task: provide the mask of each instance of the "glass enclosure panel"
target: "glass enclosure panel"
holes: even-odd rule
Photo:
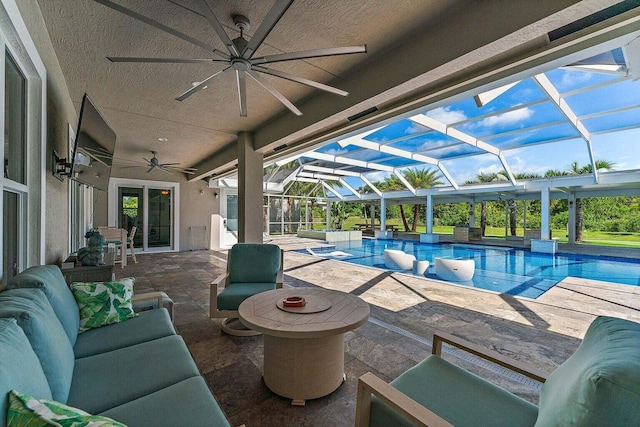
[[[118,226],[125,229],[130,234],[133,226],[138,227],[134,238],[134,247],[139,248],[143,248],[143,235],[144,203],[144,190],[140,188],[119,187],[118,203],[119,221]]]
[[[151,248],[168,247],[172,246],[172,189],[148,189],[148,233],[147,237],[148,241],[147,247]]]
[[[26,80],[15,63],[7,52],[5,56],[5,99],[4,158],[4,177],[26,185],[25,169],[26,151]]]
[[[238,231],[238,195],[226,195],[226,225],[227,231],[234,232]]]
[[[20,227],[19,220],[19,195],[5,190],[3,193],[3,275],[3,282],[7,283],[8,280],[17,275],[19,266],[19,231]]]

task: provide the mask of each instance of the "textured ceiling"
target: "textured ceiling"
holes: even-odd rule
[[[248,117],[240,117],[234,73],[226,73],[214,78],[208,88],[181,102],[174,99],[192,86],[223,68],[220,64],[145,64],[111,63],[106,56],[201,58],[215,58],[208,51],[90,0],[37,0],[77,112],[83,93],[87,92],[117,133],[117,139],[113,176],[122,176],[128,173],[117,168],[128,159],[141,159],[154,149],[162,162],[179,162],[184,166],[200,166],[217,152],[235,141],[239,132],[267,129],[260,137],[273,140],[268,127],[276,122],[281,133],[288,124],[302,128],[357,104],[366,105],[366,100],[388,88],[380,84],[390,73],[381,68],[377,75],[367,68],[371,64],[379,66],[388,57],[387,70],[417,74],[426,70],[411,70],[413,56],[422,61],[425,56],[447,61],[447,49],[438,50],[438,45],[420,45],[415,39],[431,30],[447,44],[460,29],[443,24],[465,14],[461,22],[475,22],[469,14],[472,8],[478,9],[479,18],[500,19],[505,29],[488,28],[492,31],[508,33],[518,29],[518,20],[498,16],[509,10],[473,0],[298,0],[293,3],[258,50],[256,56],[321,48],[366,44],[368,53],[276,63],[271,68],[348,90],[352,93],[346,100],[336,95],[319,94],[319,90],[270,76],[264,77],[303,111],[303,118],[298,118],[253,80],[247,83]],[[119,4],[224,51],[225,47],[200,12],[200,2],[189,0],[116,0]],[[230,19],[232,15],[241,14],[250,18],[252,25],[246,36],[250,38],[272,6],[274,1],[261,0],[208,1],[230,38],[240,35]],[[571,0],[541,2],[538,20],[576,2]],[[493,41],[494,33],[483,39],[479,26],[465,36],[465,43],[482,45]],[[578,13],[555,16],[550,29],[571,22]],[[309,101],[320,96],[328,99],[328,112]],[[410,51],[405,64],[398,63],[397,58],[403,49]],[[522,15],[532,15],[526,8],[538,3],[521,4]],[[587,4],[606,3],[611,0],[589,0]],[[408,92],[415,89],[408,83],[403,91]],[[523,42],[540,34],[523,36]],[[506,44],[500,48],[506,51],[513,46]],[[443,34],[442,27],[450,30],[451,34]]]

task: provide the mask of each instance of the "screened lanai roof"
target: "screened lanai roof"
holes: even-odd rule
[[[563,193],[581,191],[585,193],[615,189],[614,194],[634,193],[640,187],[640,40],[637,38],[625,46],[463,99],[456,99],[434,108],[427,107],[352,135],[328,141],[315,149],[279,160],[265,168],[265,190],[272,193],[294,193],[347,201],[374,200],[384,195],[391,203],[430,194],[453,201],[473,195],[475,200],[499,198],[504,195],[519,198],[538,198],[541,186],[551,187],[557,198]],[[430,170],[437,185],[426,191],[405,177],[408,170],[415,172]],[[593,172],[581,175],[557,176],[572,170],[572,166]],[[607,161],[613,166],[610,173],[597,169],[598,160]],[[396,186],[389,190],[384,184],[391,177],[396,178]],[[480,182],[494,177],[493,182]],[[555,171],[550,179],[548,171]]]

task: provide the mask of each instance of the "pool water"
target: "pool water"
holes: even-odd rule
[[[431,244],[408,241],[367,239],[360,241],[337,242],[330,246],[302,249],[297,252],[308,253],[324,258],[334,259],[361,265],[389,270],[384,266],[383,249],[398,249],[415,256],[417,260],[430,260],[430,268],[423,276],[434,278],[433,265],[435,257],[447,258],[470,259],[475,260],[475,275],[470,281],[456,283],[512,295],[522,296],[535,299],[559,282],[569,276],[636,286],[640,286],[640,263],[634,260],[612,257],[601,257],[571,254],[552,254],[532,253],[527,249],[459,244]]]

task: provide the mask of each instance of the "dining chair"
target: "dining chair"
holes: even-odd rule
[[[128,250],[129,251],[126,256],[130,256],[134,259],[134,263],[138,263],[136,258],[134,246],[134,240],[137,229],[137,226],[132,226],[127,238],[125,252]]]

